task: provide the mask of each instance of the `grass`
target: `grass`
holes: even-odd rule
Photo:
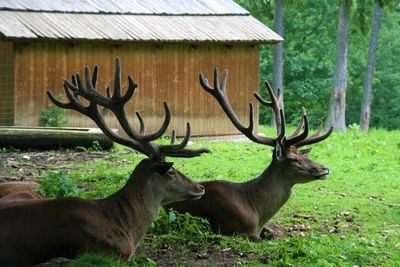
[[[328,179],[295,186],[291,198],[270,222],[281,226],[288,233],[277,239],[254,242],[237,236],[231,237],[217,236],[209,233],[206,222],[189,217],[173,218],[175,216],[163,211],[158,221],[153,224],[140,246],[157,249],[162,244],[177,245],[179,252],[179,258],[189,257],[191,252],[206,253],[210,248],[216,251],[231,249],[237,252],[236,264],[252,266],[268,265],[273,266],[398,266],[400,262],[400,175],[398,170],[400,165],[400,131],[371,130],[368,134],[359,133],[357,127],[351,127],[345,134],[335,133],[324,142],[312,145],[313,150],[310,158],[329,167],[331,173]],[[248,142],[222,142],[196,141],[194,147],[209,147],[213,153],[190,159],[172,159],[175,167],[193,179],[199,181],[219,179],[241,182],[256,177],[267,167],[271,158],[271,148]],[[99,197],[108,195],[117,190],[124,184],[130,173],[141,158],[138,154],[128,153],[119,147],[105,158],[89,163],[74,164],[68,175],[89,190],[83,193],[83,197]],[[157,262],[157,258],[152,258],[143,253],[138,255],[133,263],[128,264],[118,259],[113,260],[94,255],[85,255],[72,262],[70,266],[133,266],[139,262],[141,265],[152,266]],[[306,231],[294,231],[298,225],[306,226]],[[262,128],[263,132],[274,135],[272,129]],[[299,216],[295,214],[305,214],[310,216]]]

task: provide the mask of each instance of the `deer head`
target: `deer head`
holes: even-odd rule
[[[115,65],[115,76],[113,93],[110,87],[107,87],[107,97],[99,94],[96,88],[99,67],[95,65],[92,77],[89,67],[85,65],[85,78],[83,82],[78,74],[73,75],[71,81],[65,80],[63,86],[69,103],[63,103],[56,99],[53,93],[49,90],[47,93],[52,102],[60,108],[75,110],[92,119],[103,132],[111,139],[115,142],[131,148],[149,157],[141,161],[135,169],[130,178],[135,184],[152,183],[155,190],[163,194],[162,204],[177,200],[199,198],[204,192],[203,186],[192,181],[172,167],[173,163],[164,161],[167,156],[174,157],[196,157],[210,150],[205,148],[195,149],[187,149],[185,148],[189,141],[191,128],[188,122],[186,126],[186,133],[181,143],[175,144],[175,131],[173,131],[171,144],[164,145],[160,145],[153,142],[164,134],[170,122],[171,114],[168,105],[164,101],[165,117],[160,129],[153,133],[146,133],[145,123],[141,113],[137,111],[136,115],[139,121],[140,128],[137,132],[130,124],[124,110],[124,106],[132,97],[138,86],[133,79],[131,75],[128,75],[128,87],[125,94],[122,94],[120,59],[116,56]],[[118,135],[111,130],[105,123],[104,117],[109,111],[113,112],[122,128],[128,137]],[[84,105],[81,101],[81,97],[88,101],[90,105]],[[126,187],[132,186],[128,180]],[[101,112],[99,106],[103,108]]]
[[[249,126],[246,127],[241,124],[237,116],[233,110],[226,95],[226,86],[228,71],[224,70],[221,85],[218,80],[219,78],[218,69],[214,68],[214,89],[209,85],[208,80],[200,73],[200,83],[204,90],[212,95],[218,102],[227,116],[237,129],[251,140],[257,143],[273,147],[273,159],[271,165],[271,169],[280,173],[281,179],[288,179],[290,184],[303,183],[324,178],[329,174],[329,169],[320,164],[309,159],[308,156],[310,149],[304,150],[299,150],[300,147],[319,142],[327,138],[332,132],[333,128],[330,128],[324,135],[319,135],[322,128],[322,124],[313,135],[309,136],[309,127],[306,112],[303,107],[301,119],[296,129],[290,136],[286,136],[285,129],[285,118],[283,109],[279,105],[280,91],[276,97],[268,82],[265,83],[271,101],[266,101],[256,91],[254,94],[259,103],[272,108],[276,119],[277,137],[273,138],[259,135],[254,133],[254,113],[252,103],[249,103]]]

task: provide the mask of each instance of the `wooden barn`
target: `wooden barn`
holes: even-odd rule
[[[58,95],[63,93],[62,84],[64,79],[69,79],[73,73],[83,73],[84,65],[100,64],[98,89],[104,94],[107,85],[113,85],[114,60],[117,55],[121,58],[123,83],[127,86],[127,73],[132,74],[139,88],[127,110],[131,121],[135,123],[135,109],[143,113],[149,131],[160,127],[164,115],[163,100],[168,101],[173,117],[170,127],[178,129],[178,134],[183,135],[186,121],[192,122],[192,135],[221,135],[237,133],[210,95],[206,94],[199,85],[198,76],[201,71],[212,80],[213,67],[229,69],[228,92],[232,105],[244,124],[248,121],[248,101],[254,101],[252,92],[259,89],[259,48],[261,44],[280,42],[282,38],[253,17],[247,11],[231,0],[96,0],[1,0],[0,5],[0,126],[40,126],[40,112],[51,104],[45,92],[50,88]],[[76,112],[68,112],[69,126],[93,127],[94,123]],[[111,117],[108,122],[111,127],[117,127],[116,119]]]

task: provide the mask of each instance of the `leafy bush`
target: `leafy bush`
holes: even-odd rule
[[[91,151],[98,152],[103,151],[103,147],[100,145],[99,141],[95,140],[97,141],[93,141],[92,145],[89,149],[89,151]]]
[[[66,115],[66,110],[58,107],[56,106],[52,106],[46,108],[42,110],[40,114],[40,118],[42,121],[45,127],[60,127],[67,126],[68,122],[68,119]]]
[[[39,192],[43,195],[48,198],[60,198],[68,196],[75,196],[79,195],[80,191],[78,188],[76,183],[67,176],[64,172],[61,171],[57,173],[51,173],[45,176],[41,181],[41,186],[35,190]]]
[[[151,234],[165,234],[173,232],[176,232],[180,234],[187,235],[193,237],[197,237],[206,235],[211,233],[211,228],[209,223],[206,219],[198,217],[193,216],[188,213],[182,214],[176,212],[172,210],[168,211],[162,208],[161,208],[159,216],[157,220],[151,225],[150,230]]]

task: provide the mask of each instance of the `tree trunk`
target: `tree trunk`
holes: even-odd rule
[[[345,131],[346,129],[345,113],[346,107],[347,72],[348,37],[349,33],[349,25],[351,1],[349,0],[343,0],[340,5],[339,11],[338,28],[336,43],[336,47],[335,70],[333,80],[333,84],[329,106],[327,124],[327,128],[333,127],[341,131]]]
[[[360,127],[361,131],[367,132],[369,128],[370,120],[371,105],[372,89],[372,81],[375,63],[378,38],[381,16],[381,8],[379,3],[377,2],[374,8],[373,20],[371,34],[369,46],[368,60],[366,68],[364,83],[364,91],[363,100],[361,108],[360,123]]]
[[[279,101],[280,106],[282,109],[284,108],[283,103],[283,44],[284,43],[280,42],[275,45],[274,49],[273,68],[273,72],[272,87],[276,95],[279,88],[281,92],[281,97]],[[275,3],[274,29],[274,31],[282,37],[283,37],[283,5],[282,0],[276,0]],[[271,126],[273,126],[277,123],[275,121],[276,119],[273,112],[271,120]]]

